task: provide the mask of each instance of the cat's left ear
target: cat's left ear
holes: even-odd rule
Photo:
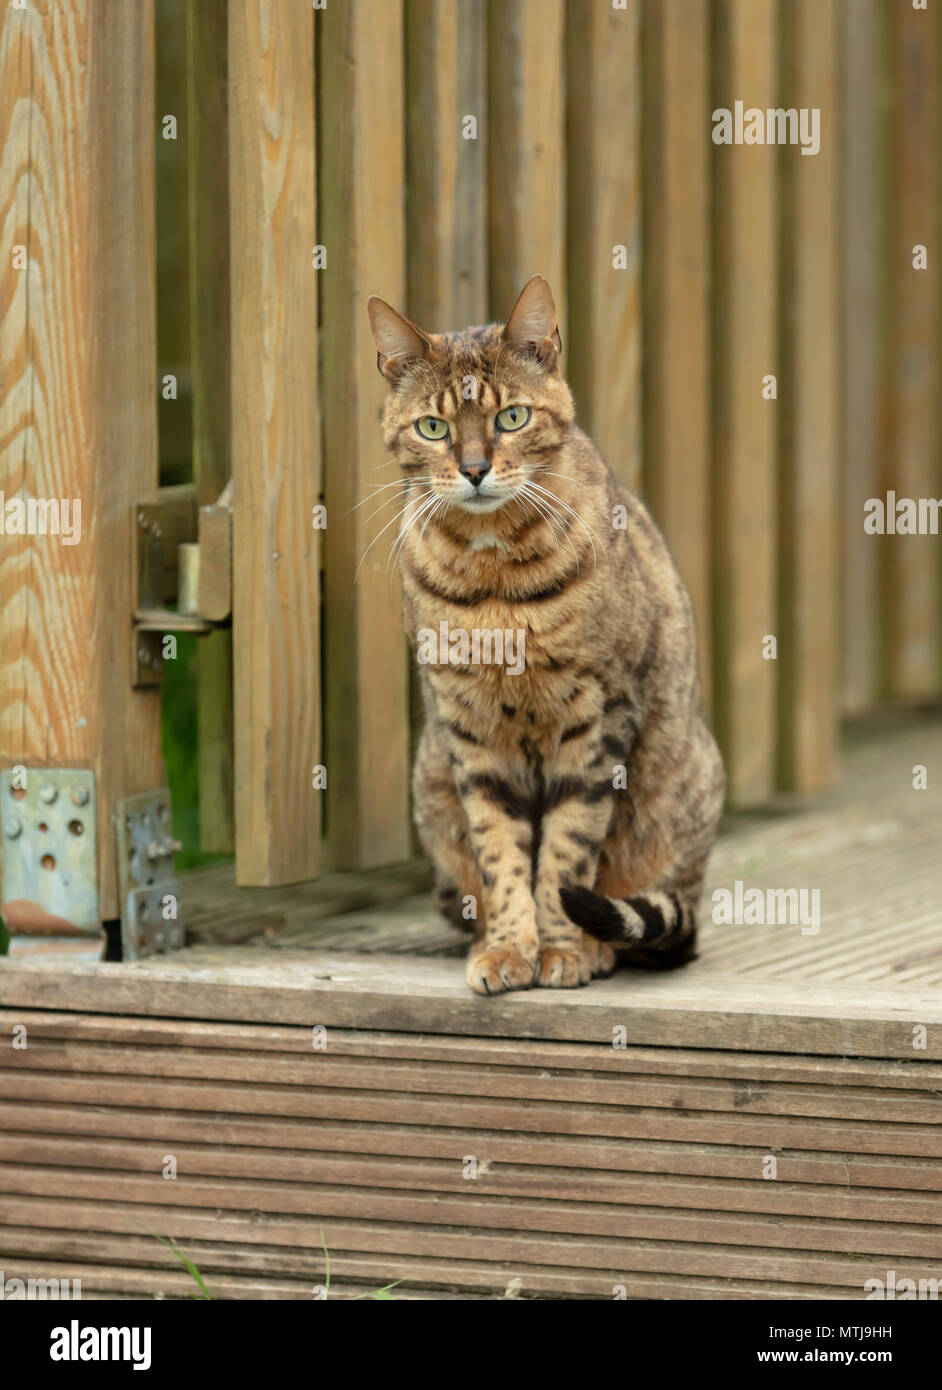
[[[409,361],[427,357],[431,350],[432,345],[428,337],[414,324],[397,313],[388,303],[376,296],[371,296],[367,303],[367,310],[377,350],[377,365],[380,372],[393,385]]]
[[[549,283],[542,275],[534,275],[521,291],[504,328],[504,339],[518,350],[536,358],[547,372],[555,368],[562,346],[557,324],[555,303]]]

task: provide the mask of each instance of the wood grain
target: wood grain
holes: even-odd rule
[[[709,240],[710,236],[709,133],[709,14],[706,0],[688,0],[666,5],[647,0],[644,10],[644,424],[644,495],[662,529],[690,592],[697,628],[701,677],[707,708],[711,699],[712,665],[710,590],[710,401]]]
[[[888,11],[891,91],[890,141],[889,327],[884,382],[889,394],[885,420],[891,432],[884,451],[883,486],[906,498],[939,498],[941,489],[939,454],[939,269],[929,248],[939,245],[940,213],[939,160],[940,76],[942,72],[939,7],[917,12],[911,5],[895,5]],[[883,551],[885,692],[897,699],[920,700],[939,691],[942,601],[938,536],[898,535],[869,539]],[[927,269],[913,268],[913,248],[920,244],[927,247]]]
[[[560,316],[566,304],[565,253],[564,5],[561,0],[504,0],[488,6],[488,83],[489,279],[490,311],[494,319],[505,320],[525,282],[537,272],[549,279]],[[562,338],[566,342],[566,324],[561,322]]]
[[[864,533],[865,501],[879,495],[881,418],[882,284],[885,255],[886,144],[881,105],[873,98],[885,80],[885,55],[882,41],[880,0],[861,0],[853,6],[838,5],[838,39],[841,67],[839,197],[841,252],[839,259],[840,293],[841,602],[842,706],[850,714],[872,707],[879,693],[880,599],[878,541]]]
[[[270,885],[311,879],[318,869],[322,793],[312,788],[312,769],[320,763],[318,537],[311,518],[319,493],[319,422],[316,390],[293,388],[298,371],[317,362],[317,291],[312,259],[315,241],[314,70],[314,11],[294,6],[275,17],[264,0],[238,0],[229,7],[229,146],[232,186],[240,191],[230,208],[232,363],[233,545],[237,561],[234,577],[235,787],[237,876],[240,883]]]
[[[213,505],[231,477],[230,312],[227,0],[189,0],[186,7],[190,332],[193,403],[193,475],[200,507]],[[205,853],[233,853],[235,845],[234,798],[234,756],[232,632],[209,633],[197,646],[198,700],[198,759],[200,846]],[[200,601],[204,615],[218,621],[231,613],[231,518],[218,518],[206,523],[200,514]],[[226,592],[225,605],[215,597],[221,570]],[[221,530],[230,541],[223,557],[215,540]]]
[[[779,553],[778,758],[779,785],[791,790],[816,793],[831,784],[837,772],[839,627],[838,282],[838,20],[833,0],[796,0],[785,8],[784,80],[790,106],[820,110],[820,149],[807,156],[798,145],[779,148],[783,227],[781,241],[782,372],[777,406],[779,430]]]
[[[568,317],[562,328],[569,380],[575,394],[580,425],[591,435],[616,477],[636,491],[641,488],[641,282],[642,258],[641,159],[641,2],[634,0],[619,10],[587,0],[573,0],[566,12],[567,141],[567,243]],[[615,267],[616,247],[625,247],[626,265]]]
[[[109,8],[79,2],[67,26],[52,0],[40,0],[23,10],[5,6],[0,33],[0,225],[4,226],[0,292],[0,488],[6,497],[77,498],[82,508],[81,543],[67,546],[50,536],[3,537],[0,547],[0,761],[35,766],[92,767],[98,796],[99,906],[103,920],[118,916],[113,812],[118,798],[162,785],[159,693],[131,688],[129,625],[132,603],[130,557],[131,503],[155,499],[157,483],[157,399],[154,184],[154,29],[152,0],[120,0]],[[13,269],[13,246],[27,247],[28,268]]]
[[[394,534],[392,529],[367,553],[389,516],[370,503],[372,485],[392,479],[378,425],[384,384],[376,368],[376,353],[366,313],[366,299],[371,292],[401,306],[405,288],[403,104],[403,20],[400,0],[378,6],[356,0],[319,13],[319,126],[322,133],[320,241],[327,246],[330,269],[324,283],[322,335],[330,346],[323,359],[325,490],[329,521],[326,537],[326,725],[328,781],[328,829],[332,867],[348,869],[394,863],[409,856],[408,784],[407,651],[401,625],[399,582],[385,566]]]
[[[764,376],[781,374],[777,348],[776,241],[776,151],[766,146],[720,145],[711,150],[711,175],[714,181],[713,258],[713,506],[714,718],[725,760],[729,803],[740,806],[767,802],[774,786],[777,662],[763,659],[763,637],[776,634],[776,435],[778,402],[762,398]],[[762,108],[777,105],[775,0],[719,0],[714,11],[713,107],[732,110],[737,99]]]

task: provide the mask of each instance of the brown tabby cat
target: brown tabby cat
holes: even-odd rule
[[[575,425],[572,395],[558,368],[561,346],[552,294],[546,279],[535,275],[523,289],[506,323],[451,333],[426,333],[374,296],[367,304],[381,371],[389,385],[383,417],[385,446],[402,471],[406,488],[399,537],[406,631],[416,645],[426,717],[414,771],[414,799],[419,837],[434,866],[440,907],[460,922],[463,900],[473,899],[479,911],[466,977],[471,988],[486,995],[537,985],[572,988],[613,970],[618,947],[630,964],[677,965],[694,956],[697,902],[723,799],[723,763],[701,714],[692,605],[661,537],[641,502],[617,482],[587,436]]]

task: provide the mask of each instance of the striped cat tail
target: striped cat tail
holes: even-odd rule
[[[652,953],[682,947],[676,958],[664,958],[663,965],[680,964],[692,958],[696,934],[694,912],[674,892],[652,892],[621,899],[607,898],[583,887],[560,889],[563,907],[571,921],[596,938],[614,945],[631,948],[652,947]],[[652,960],[638,963],[656,963]]]

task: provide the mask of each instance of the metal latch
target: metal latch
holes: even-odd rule
[[[181,948],[184,944],[184,928],[181,910],[180,886],[173,869],[173,854],[182,847],[172,836],[170,793],[166,788],[127,797],[117,803],[116,812],[119,888],[122,907],[122,958],[126,961]]]

